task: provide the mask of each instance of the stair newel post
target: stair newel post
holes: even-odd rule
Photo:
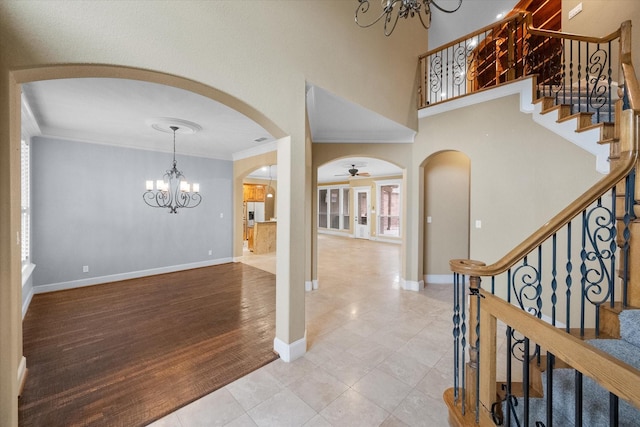
[[[477,276],[471,276],[469,279],[469,289],[470,293],[469,308],[469,359],[465,386],[467,391],[466,395],[467,399],[465,403],[467,404],[469,408],[474,408],[476,419],[478,423],[479,411],[479,397],[480,379],[478,370],[479,362],[479,348],[480,344],[479,340],[480,322],[480,298],[481,278]]]

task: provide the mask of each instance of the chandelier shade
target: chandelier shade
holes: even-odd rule
[[[156,208],[165,208],[169,210],[169,213],[176,214],[179,208],[193,208],[199,205],[202,201],[202,197],[199,193],[200,187],[198,183],[189,184],[182,172],[177,169],[177,162],[175,158],[175,135],[179,127],[175,126],[169,126],[173,133],[173,159],[172,168],[167,170],[162,179],[156,181],[154,189],[154,180],[146,180],[146,190],[143,194],[143,199],[147,205]]]
[[[431,22],[431,5],[439,10],[446,13],[455,13],[461,6],[463,0],[457,0],[457,5],[450,9],[445,8],[437,4],[435,0],[381,0],[381,12],[376,18],[375,15],[367,15],[370,10],[370,0],[358,0],[358,4],[355,14],[355,23],[364,29],[375,24],[384,18],[384,32],[385,36],[391,35],[397,24],[399,18],[406,18],[417,16],[425,29],[429,29]],[[364,21],[371,16],[375,17],[370,21],[365,23]],[[364,14],[368,16],[363,19]]]

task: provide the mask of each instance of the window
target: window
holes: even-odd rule
[[[377,183],[378,189],[377,193],[378,207],[378,235],[383,236],[400,237],[400,192],[401,188],[400,183],[384,182]]]
[[[327,196],[328,190],[324,189],[320,189],[318,195],[318,228],[327,228]]]
[[[348,230],[350,225],[349,220],[349,188],[342,186],[333,186],[318,189],[318,228],[333,230]]]
[[[30,260],[30,151],[29,144],[22,138],[21,145],[21,259],[23,267],[29,264]]]
[[[349,188],[343,188],[342,193],[342,215],[343,225],[345,229],[349,229],[349,222],[350,218],[349,211]]]

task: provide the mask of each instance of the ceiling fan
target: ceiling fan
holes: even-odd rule
[[[347,174],[339,174],[334,176],[349,176],[353,177],[357,176],[368,177],[371,175],[367,172],[361,172],[356,168],[355,164],[352,164],[350,169],[348,169]]]

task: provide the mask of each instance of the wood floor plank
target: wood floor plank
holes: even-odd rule
[[[278,358],[272,349],[275,332],[275,275],[238,262],[215,266],[64,291],[35,295],[23,323],[24,354],[27,358],[28,374],[19,404],[20,427],[88,426],[142,426]]]

